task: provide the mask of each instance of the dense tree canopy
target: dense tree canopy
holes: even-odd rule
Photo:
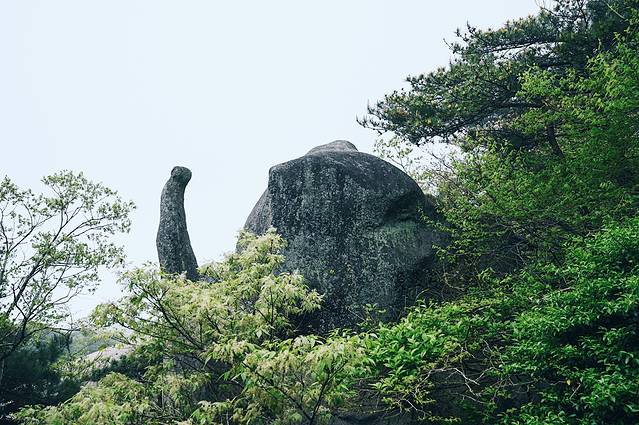
[[[557,1],[554,8],[541,10],[538,15],[512,22],[497,30],[481,30],[469,28],[451,48],[456,55],[449,67],[409,79],[411,89],[391,94],[371,108],[364,124],[381,132],[395,134],[394,143],[407,146],[444,142],[456,147],[460,153],[436,183],[439,206],[446,216],[451,232],[456,233],[450,252],[475,272],[490,266],[495,270],[505,270],[523,264],[530,256],[545,255],[551,261],[560,260],[562,243],[574,236],[584,236],[597,229],[607,220],[626,216],[636,208],[637,162],[636,152],[638,99],[637,94],[637,2],[632,0],[608,0],[574,1]]]
[[[592,424],[637,423],[636,341],[638,329],[636,249],[639,127],[639,69],[638,4],[633,1],[557,1],[554,8],[494,30],[469,29],[452,48],[456,56],[450,67],[409,79],[411,89],[391,94],[371,108],[363,124],[395,137],[381,140],[381,150],[399,163],[415,167],[409,157],[416,146],[443,142],[455,147],[438,174],[416,170],[436,179],[434,193],[451,239],[441,252],[447,274],[445,281],[459,290],[461,298],[441,305],[426,305],[412,311],[401,323],[380,333],[391,347],[404,347],[401,353],[392,352],[387,376],[380,381],[390,400],[433,418],[442,412],[471,422],[533,424],[587,423]],[[433,335],[430,344],[419,343],[418,335]]]
[[[65,336],[56,334],[44,334],[30,339],[27,343],[23,344],[13,355],[8,357],[5,362],[3,378],[0,384],[0,401],[6,411],[15,411],[24,406],[35,404],[56,404],[65,400],[79,390],[79,382],[74,379],[68,379],[64,372],[63,368],[58,368],[58,362],[64,362],[64,358],[68,353],[68,340]],[[7,418],[0,418],[0,423],[10,423]]]
[[[550,8],[543,8],[539,14],[511,22],[495,30],[482,30],[469,26],[465,32],[458,31],[459,41],[451,44],[451,50],[455,57],[448,67],[443,67],[433,72],[407,78],[411,88],[390,94],[369,109],[370,116],[361,120],[364,124],[381,132],[390,131],[414,144],[440,140],[472,147],[493,142],[517,149],[544,148],[561,157],[562,151],[550,126],[537,133],[525,134],[515,123],[516,118],[531,110],[547,110],[549,105],[545,96],[530,97],[522,94],[522,74],[532,69],[541,70],[556,78],[575,73],[583,75],[590,58],[615,46],[617,34],[621,34],[629,28],[636,4],[633,0],[559,0]]]

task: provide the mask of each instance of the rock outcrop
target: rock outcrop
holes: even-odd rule
[[[255,206],[245,224],[247,230],[261,235],[272,225],[288,242],[283,269],[287,271],[299,270],[306,278],[309,284],[325,296],[322,311],[304,319],[302,324],[316,331],[324,332],[337,327],[355,327],[361,322],[365,305],[374,304],[385,310],[387,319],[396,317],[403,308],[413,303],[418,293],[428,288],[434,257],[432,246],[437,233],[426,224],[423,216],[435,217],[436,211],[416,183],[406,174],[394,166],[374,156],[359,152],[354,145],[346,141],[336,141],[313,149],[302,157],[270,168],[268,187]]]
[[[177,166],[171,171],[171,175],[164,187],[161,195],[160,212],[160,222],[156,239],[156,243],[160,265],[165,272],[178,274],[185,272],[188,279],[193,280],[198,278],[197,261],[191,246],[187,229],[184,205],[184,195],[186,186],[190,180],[192,175],[190,170],[184,167]]]

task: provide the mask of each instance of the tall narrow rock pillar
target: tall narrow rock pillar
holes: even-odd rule
[[[197,280],[198,276],[197,267],[197,261],[191,246],[187,228],[184,204],[184,195],[186,186],[191,179],[192,173],[188,168],[177,166],[172,169],[171,175],[164,187],[161,195],[160,210],[160,221],[156,241],[158,256],[161,268],[166,272],[178,274],[186,271],[186,277],[191,280]]]

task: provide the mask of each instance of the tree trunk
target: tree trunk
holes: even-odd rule
[[[563,159],[565,156],[558,143],[556,137],[556,133],[554,124],[550,124],[546,129],[548,141],[551,148],[554,154]]]

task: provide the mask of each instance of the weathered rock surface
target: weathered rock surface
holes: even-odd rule
[[[395,317],[405,307],[413,303],[418,293],[428,287],[430,272],[434,259],[432,246],[437,234],[423,221],[423,215],[435,217],[435,209],[412,179],[396,167],[374,156],[357,151],[354,145],[346,141],[337,141],[315,148],[300,158],[270,168],[268,187],[257,203],[246,222],[245,228],[260,235],[273,225],[288,242],[283,269],[287,271],[299,270],[306,278],[310,285],[326,296],[320,312],[304,319],[303,324],[322,332],[338,327],[354,327],[361,322],[365,304],[375,304],[386,311],[386,318]]]
[[[161,194],[160,213],[160,222],[156,239],[156,243],[160,265],[165,272],[178,274],[185,272],[188,279],[194,280],[198,278],[197,261],[191,246],[187,228],[184,204],[184,195],[186,186],[190,180],[192,175],[190,170],[184,167],[177,166],[171,171],[171,175],[166,183]]]

